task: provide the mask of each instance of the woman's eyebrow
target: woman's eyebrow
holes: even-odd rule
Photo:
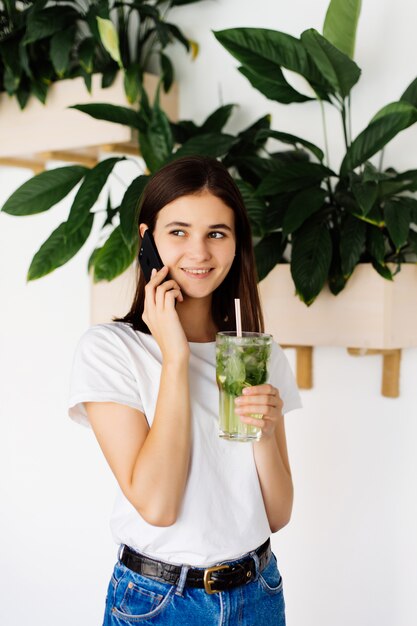
[[[176,221],[169,223],[165,225],[165,228],[168,228],[174,226],[187,227],[191,227],[192,225],[188,223]],[[232,228],[229,226],[223,223],[218,224],[209,225],[208,228],[211,229],[216,229],[220,228],[231,231],[232,233]]]

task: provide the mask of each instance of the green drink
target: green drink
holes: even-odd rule
[[[271,351],[272,336],[267,334],[252,332],[242,332],[242,337],[237,337],[235,331],[216,333],[216,378],[220,394],[219,421],[220,437],[234,441],[258,441],[262,432],[258,427],[241,422],[240,415],[235,413],[235,398],[241,395],[244,388],[265,383],[268,375],[268,364]],[[261,418],[263,414],[252,414],[253,417]]]

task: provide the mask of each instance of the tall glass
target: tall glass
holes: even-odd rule
[[[242,395],[243,388],[266,383],[268,375],[268,367],[272,343],[272,336],[268,334],[252,332],[242,332],[242,337],[237,337],[235,331],[217,332],[216,339],[216,378],[220,395],[219,418],[219,436],[227,440],[244,442],[251,441],[259,441],[261,434],[260,428],[242,422],[239,415],[235,413],[235,398]],[[262,418],[262,414],[252,414],[252,417]]]

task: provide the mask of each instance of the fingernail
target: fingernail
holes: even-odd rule
[[[250,393],[250,389],[248,388],[244,388],[242,391],[243,395],[244,393],[245,395]]]
[[[155,275],[157,272],[158,271],[154,268],[153,268],[151,273],[151,277],[155,276]]]

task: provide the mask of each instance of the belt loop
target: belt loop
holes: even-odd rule
[[[257,580],[259,576],[259,565],[260,563],[258,555],[256,552],[256,550],[250,552],[250,556],[253,560],[255,565],[255,575],[254,580]]]
[[[118,551],[117,557],[118,561],[120,561],[122,556],[122,554],[124,550],[124,544],[120,544]]]
[[[190,566],[188,565],[183,565],[181,569],[181,572],[177,586],[177,588],[175,594],[176,595],[182,596],[182,595],[186,581],[187,575],[190,568]]]

